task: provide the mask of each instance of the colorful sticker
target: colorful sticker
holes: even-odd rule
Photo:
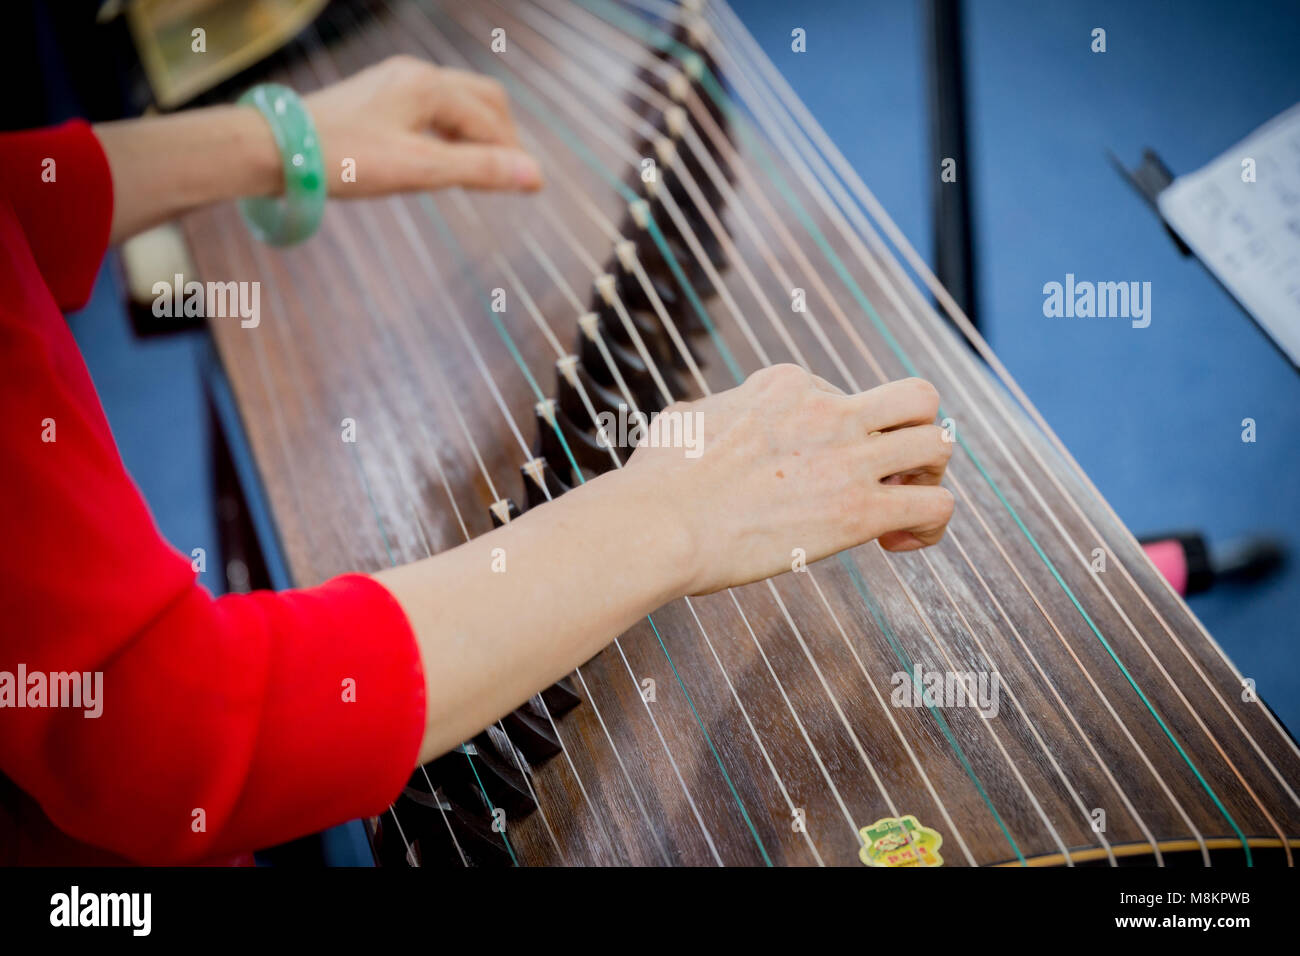
[[[922,826],[914,816],[909,814],[900,818],[886,817],[860,830],[863,843],[859,853],[861,861],[868,866],[881,867],[937,867],[944,863],[939,851],[943,837],[935,830]]]

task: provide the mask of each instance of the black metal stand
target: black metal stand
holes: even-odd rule
[[[971,173],[968,148],[961,0],[924,0],[927,23],[925,42],[930,98],[930,133],[932,156],[935,274],[974,325],[978,328],[970,194]],[[954,160],[955,181],[945,182],[942,175],[946,160]]]

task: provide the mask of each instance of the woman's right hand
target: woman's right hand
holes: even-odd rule
[[[740,386],[695,402],[673,404],[665,412],[696,416],[704,438],[697,457],[688,457],[683,448],[643,445],[630,457],[625,473],[647,479],[670,499],[693,552],[685,593],[707,593],[790,571],[798,559],[809,563],[875,538],[889,551],[911,550],[934,544],[941,538],[953,511],[953,494],[939,485],[954,446],[934,423],[940,401],[933,385],[912,377],[851,396],[795,365],[778,365],[756,372]]]
[[[375,574],[403,607],[420,647],[426,682],[426,727],[420,762],[435,758],[592,656],[647,614],[684,594],[707,593],[789,571],[798,556],[808,563],[874,538],[893,551],[921,547],[940,540],[951,513],[954,499],[939,486],[952,448],[932,423],[939,405],[933,386],[913,378],[850,396],[795,366],[783,365],[759,371],[737,388],[664,411],[698,415],[704,429],[702,446],[639,446],[624,468],[605,473],[546,505],[449,551]]]

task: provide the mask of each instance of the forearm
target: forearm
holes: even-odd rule
[[[605,475],[495,531],[445,553],[375,575],[403,606],[420,645],[427,687],[427,718],[420,760],[427,761],[468,738],[592,656],[648,612],[685,592],[691,553],[689,536],[671,509],[670,497],[650,480],[651,469],[630,468]]]
[[[97,124],[94,128],[108,160],[113,180],[114,208],[110,241],[116,243],[146,229],[208,203],[246,196],[271,195],[283,189],[282,163],[267,121],[251,107],[219,106],[164,116]]]

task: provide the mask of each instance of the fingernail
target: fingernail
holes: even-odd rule
[[[517,188],[522,189],[538,189],[542,184],[542,177],[540,168],[534,159],[526,153],[517,153],[514,162],[514,181]]]

